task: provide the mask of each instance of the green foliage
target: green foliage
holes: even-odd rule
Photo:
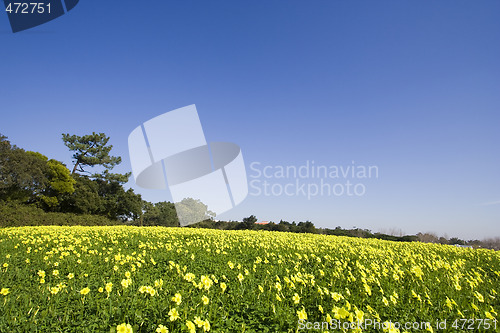
[[[174,204],[170,202],[159,202],[154,204],[144,201],[144,212],[141,218],[134,224],[145,226],[158,226],[175,227],[179,226],[179,222],[175,208]]]
[[[98,183],[86,177],[74,173],[73,178],[75,181],[75,190],[72,194],[65,197],[61,204],[61,211],[81,214],[97,214],[103,211],[103,206],[98,191]]]
[[[258,219],[253,215],[250,216],[245,218],[243,218],[243,221],[241,225],[241,229],[250,229],[248,230],[254,229],[256,223]]]
[[[116,181],[110,181],[102,179],[98,179],[94,181],[97,183],[99,196],[102,203],[103,210],[97,213],[100,215],[106,216],[112,219],[120,219],[124,221],[131,219],[137,219],[142,213],[142,200],[140,195],[134,193],[132,189],[125,191],[122,185]]]
[[[65,195],[73,192],[75,180],[70,176],[69,171],[62,163],[47,157],[37,152],[25,151],[10,144],[6,137],[1,136],[0,155],[0,199],[7,201],[14,201],[26,203],[36,203],[48,210],[56,210],[61,198]]]
[[[92,215],[79,215],[70,213],[50,212],[46,212],[36,206],[21,204],[13,202],[0,202],[0,227],[38,226],[49,225],[64,225],[73,226],[80,225],[84,226],[115,225],[122,224],[117,220],[111,220],[102,216]]]
[[[75,189],[74,190],[74,185],[76,182],[71,176],[69,170],[60,162],[52,159],[47,162],[49,169],[49,183],[51,188],[56,192],[61,194],[68,193],[73,193]]]
[[[81,214],[92,214],[104,216],[111,219],[120,219],[123,221],[137,219],[142,213],[142,207],[143,203],[140,195],[134,193],[132,189],[126,191],[119,182],[100,179],[91,179],[87,177],[76,174],[72,176],[76,182],[74,193],[66,197],[61,204],[63,211]]]
[[[78,214],[90,214],[103,216],[113,220],[120,219],[124,221],[136,219],[142,215],[143,200],[131,189],[125,190],[122,185],[128,178],[128,174],[123,175],[111,173],[110,169],[122,160],[118,157],[108,155],[112,147],[107,145],[109,138],[102,133],[98,134],[94,133],[83,137],[63,135],[66,145],[74,151],[75,165],[72,171],[83,171],[83,167],[101,165],[105,170],[90,177],[76,173],[72,174],[62,163],[47,157],[37,152],[27,152],[10,144],[6,137],[0,135],[0,200],[6,202],[15,202],[27,204],[34,204],[46,211],[66,212]]]
[[[71,174],[74,174],[78,171],[85,174],[89,174],[90,172],[84,170],[85,167],[90,167],[101,166],[105,168],[104,172],[91,174],[91,177],[97,179],[104,179],[123,183],[127,181],[131,173],[123,174],[116,174],[109,171],[122,162],[121,161],[121,157],[110,156],[110,152],[113,146],[108,144],[109,138],[103,133],[97,133],[93,132],[92,134],[80,136],[67,134],[62,134],[62,138],[65,144],[73,153],[74,166]]]

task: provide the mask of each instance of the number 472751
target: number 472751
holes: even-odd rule
[[[50,3],[20,2],[14,3],[9,3],[7,7],[6,6],[6,11],[11,14],[32,14],[36,13],[41,14],[46,13],[50,13],[51,8]]]

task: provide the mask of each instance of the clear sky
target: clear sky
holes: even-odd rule
[[[378,231],[401,230],[405,233],[427,232],[469,239],[500,236],[500,2],[496,0],[390,1],[315,1],[88,1],[82,0],[70,13],[37,28],[12,34],[6,13],[0,13],[0,35],[2,59],[0,66],[0,131],[19,147],[40,152],[70,165],[71,155],[61,141],[61,133],[82,134],[101,131],[111,136],[114,152],[125,160],[117,171],[131,171],[126,138],[136,126],[162,113],[191,104],[196,105],[208,141],[228,141],[240,144],[249,176],[253,174],[250,164],[258,161],[261,166],[302,166],[308,161],[327,166],[374,165],[378,166],[378,178],[361,180],[367,189],[363,196],[271,196],[249,196],[241,205],[219,218],[239,220],[253,213],[261,220],[313,221],[317,226],[350,228],[354,226]],[[151,201],[170,200],[169,191],[141,190],[130,181],[129,185]],[[270,179],[284,185],[297,179]]]

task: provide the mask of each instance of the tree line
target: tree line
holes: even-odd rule
[[[114,173],[113,168],[121,163],[121,157],[111,155],[112,146],[108,143],[110,138],[103,133],[94,133],[82,136],[62,134],[62,141],[72,154],[73,165],[69,168],[61,162],[47,157],[38,152],[27,151],[12,144],[5,135],[0,134],[0,226],[45,225],[106,225],[123,224],[143,226],[155,226],[178,227],[179,223],[175,205],[170,202],[151,203],[142,199],[140,194],[124,187],[131,174]],[[316,228],[311,221],[291,222],[281,220],[279,223],[257,224],[257,219],[254,215],[244,218],[242,222],[232,221],[214,221],[212,212],[198,200],[187,198],[177,207],[207,219],[188,227],[197,228],[210,228],[226,230],[263,230],[283,232],[312,233],[352,237],[373,238],[395,241],[419,241],[455,245],[453,244],[500,249],[500,240],[466,241],[456,238],[447,239],[430,234],[405,235],[395,236],[359,228],[345,229],[338,227],[334,229],[324,228]]]
[[[0,226],[44,225],[49,224],[64,224],[101,225],[122,223],[145,226],[180,226],[176,211],[176,206],[170,202],[151,203],[142,199],[140,194],[135,193],[133,189],[125,189],[124,185],[132,174],[112,172],[114,168],[122,162],[121,157],[110,154],[113,146],[109,144],[109,138],[104,133],[94,133],[82,136],[62,134],[62,141],[72,154],[72,164],[69,168],[61,162],[47,157],[38,152],[27,151],[12,144],[5,135],[0,134]],[[213,215],[204,204],[197,200],[187,198],[177,204],[177,209],[181,209],[186,216],[192,216],[198,219],[209,218]]]

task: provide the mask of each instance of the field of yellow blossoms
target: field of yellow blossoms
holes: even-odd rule
[[[493,326],[500,310],[500,253],[489,250],[477,250],[419,243],[401,243],[320,235],[249,231],[223,231],[187,228],[137,227],[29,227],[0,229],[0,332],[293,332],[334,331],[357,332],[405,332],[390,322],[429,322],[433,325],[424,330],[406,331],[500,332],[500,325]],[[305,323],[362,322],[368,319],[386,324],[382,329],[371,327],[350,327],[337,330],[304,330]],[[461,324],[470,319],[478,321],[489,320],[490,328],[475,323],[472,330]],[[446,330],[437,330],[435,321],[448,322]]]

